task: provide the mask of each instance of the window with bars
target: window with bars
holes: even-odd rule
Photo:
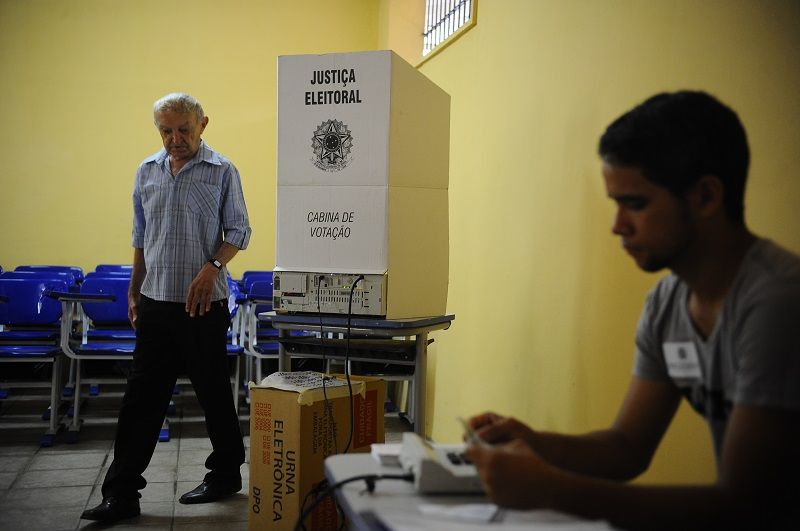
[[[474,9],[476,0],[425,0],[425,22],[423,34],[423,45],[422,56],[426,57],[460,30],[474,22]]]

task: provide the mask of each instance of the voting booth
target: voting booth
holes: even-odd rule
[[[394,319],[445,314],[448,282],[448,215],[449,95],[391,51],[318,55],[281,56],[278,60],[277,241],[273,307],[277,312],[351,313]]]

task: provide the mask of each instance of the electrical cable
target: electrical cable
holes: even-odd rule
[[[342,507],[337,500],[336,507],[339,520],[339,527],[337,531],[344,531],[346,527],[347,523],[346,516]]]
[[[390,475],[372,474],[353,477],[326,487],[327,481],[320,482],[317,486],[306,494],[301,505],[301,514],[295,526],[295,531],[307,531],[304,521],[316,508],[321,502],[335,490],[348,483],[359,480],[364,479],[367,484],[367,490],[373,493],[375,486],[375,481],[383,479],[397,479],[409,481],[413,481],[413,475]],[[326,416],[330,419],[332,428],[334,453],[338,454],[338,446],[336,438],[336,427],[331,405],[326,393],[327,369],[326,347],[324,335],[323,316],[321,309],[320,291],[325,275],[318,275],[317,280],[317,291],[316,295],[320,334],[320,343],[322,350],[323,372],[322,384]],[[349,297],[347,320],[345,357],[345,373],[348,385],[349,397],[350,426],[348,442],[344,454],[348,452],[352,442],[354,427],[353,396],[349,370],[349,348],[351,331],[352,303],[355,289],[358,283],[364,280],[364,275],[359,275],[351,286]],[[335,502],[340,522],[339,530],[343,529],[344,523],[343,511],[339,503]],[[310,507],[305,508],[309,498],[324,488],[323,492],[316,497]]]
[[[354,427],[353,396],[350,377],[349,364],[349,354],[351,330],[352,304],[355,289],[358,283],[364,280],[364,275],[359,275],[353,283],[350,290],[348,306],[345,357],[345,374],[348,386],[349,395],[350,427],[348,441],[344,453],[347,454],[351,446],[353,437]]]
[[[305,528],[303,523],[306,519],[317,507],[323,500],[329,496],[336,490],[349,483],[361,480],[364,480],[367,485],[367,491],[371,493],[374,492],[376,481],[390,479],[409,481],[413,481],[413,474],[366,474],[349,478],[328,486],[312,503],[309,507],[302,512],[294,528],[295,531],[300,531]]]
[[[324,479],[318,483],[311,489],[305,495],[299,509],[301,514],[305,511],[307,503],[308,503],[310,498],[316,499],[320,492],[328,487],[328,483],[327,479]],[[346,522],[344,511],[339,502],[339,501],[334,498],[334,500],[340,524],[339,531],[341,531],[345,528]],[[304,522],[300,522],[299,524],[301,531],[308,531],[305,526]]]
[[[326,416],[329,420],[331,428],[334,455],[338,454],[338,448],[336,424],[332,409],[332,405],[328,399],[327,395],[326,382],[328,380],[327,371],[327,364],[326,349],[323,325],[323,318],[321,309],[320,294],[322,285],[325,275],[320,274],[317,279],[317,303],[320,331],[320,343],[322,351],[322,384],[324,403],[324,411]],[[326,457],[325,450],[323,447],[323,456]]]
[[[324,479],[318,483],[311,489],[306,493],[300,506],[300,513],[302,514],[305,510],[307,504],[312,496],[315,500],[317,495],[322,491],[327,488],[328,484],[327,479]],[[298,522],[299,528],[303,531],[308,531],[303,521]]]

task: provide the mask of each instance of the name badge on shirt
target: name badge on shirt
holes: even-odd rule
[[[670,378],[679,379],[698,379],[702,376],[698,354],[694,343],[690,342],[664,342],[663,347],[664,356]]]

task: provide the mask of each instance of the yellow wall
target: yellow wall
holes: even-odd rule
[[[419,69],[451,95],[450,244],[450,286],[448,310],[457,316],[451,330],[435,334],[437,345],[431,364],[430,434],[437,440],[456,440],[461,436],[455,417],[491,408],[520,417],[538,427],[576,432],[603,427],[612,421],[630,375],[635,324],[646,293],[658,278],[638,271],[609,232],[613,207],[606,199],[595,149],[598,138],[610,120],[657,91],[691,88],[708,90],[737,109],[749,132],[753,158],[746,213],[752,229],[800,252],[800,148],[800,62],[800,3],[780,1],[619,1],[479,0],[477,25]],[[683,407],[645,481],[705,481],[715,476],[708,430],[695,414]],[[379,46],[395,48],[413,61],[408,32],[400,43],[394,41],[422,3],[387,1],[381,3],[381,17],[390,27],[379,32]]]
[[[152,101],[170,91],[188,91],[199,98],[211,120],[203,138],[213,147],[230,158],[240,171],[254,231],[249,249],[234,259],[230,268],[235,277],[248,269],[271,269],[274,265],[275,232],[276,56],[285,54],[318,53],[374,49],[377,41],[378,5],[374,0],[303,1],[267,0],[181,0],[177,1],[43,0],[1,0],[0,5],[0,143],[3,155],[0,167],[0,264],[6,270],[25,263],[67,263],[91,270],[98,263],[131,263],[131,193],[135,168],[144,157],[160,149],[160,140],[152,122]]]

